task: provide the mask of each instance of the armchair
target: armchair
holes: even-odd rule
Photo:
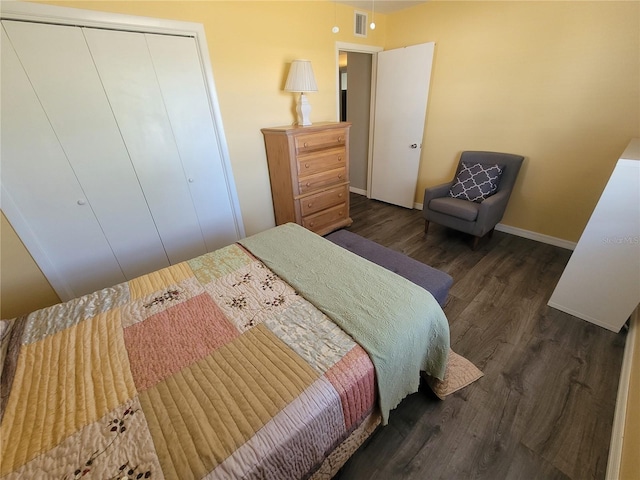
[[[502,218],[518,174],[524,159],[523,156],[504,153],[475,151],[465,151],[461,155],[454,179],[450,182],[425,189],[423,208],[423,215],[425,219],[425,236],[428,231],[429,223],[432,222],[470,234],[474,236],[472,247],[475,250],[481,238],[487,235],[491,236],[495,226]],[[496,192],[481,201],[472,201],[460,198],[454,198],[448,194],[463,167],[463,161],[467,164],[500,165],[502,170]]]

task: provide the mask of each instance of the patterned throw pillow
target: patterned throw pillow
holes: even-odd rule
[[[490,196],[494,194],[497,190],[501,175],[504,167],[496,164],[490,165],[477,163],[473,163],[462,162],[462,167],[449,191],[449,196],[463,199],[479,203]]]

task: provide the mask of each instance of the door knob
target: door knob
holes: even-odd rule
[[[415,149],[417,148],[417,144],[413,143],[415,144],[411,144],[410,147],[411,149]]]

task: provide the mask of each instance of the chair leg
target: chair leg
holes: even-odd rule
[[[425,225],[424,230],[425,236],[427,235],[429,226],[429,221],[427,220],[425,220]]]
[[[488,238],[492,238],[495,228],[492,228],[487,234]]]
[[[475,236],[474,237],[472,243],[472,249],[474,252],[477,248],[480,241],[483,237]]]

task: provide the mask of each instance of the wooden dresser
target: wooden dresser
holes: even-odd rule
[[[348,121],[339,123],[320,123],[305,127],[293,126],[266,128],[261,130],[264,136],[270,177],[276,224],[295,222],[320,235],[324,235],[334,230],[351,225],[352,221],[349,214],[349,129],[351,125]]]

